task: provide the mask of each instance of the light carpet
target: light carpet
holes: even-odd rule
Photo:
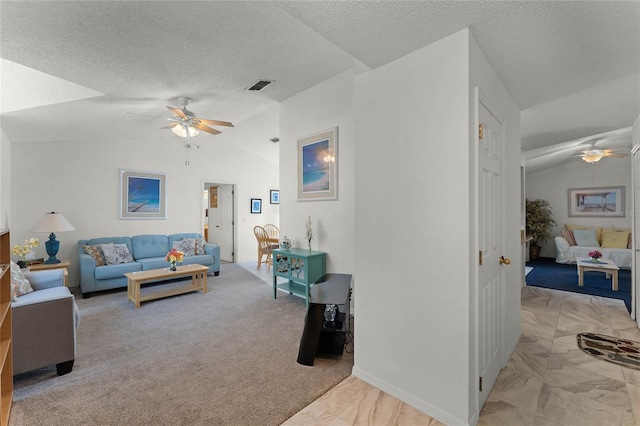
[[[284,293],[274,300],[271,287],[237,264],[223,264],[220,277],[208,276],[208,294],[197,292],[144,303],[138,310],[127,299],[126,289],[77,299],[82,315],[77,336],[77,357],[73,372],[58,378],[54,366],[17,376],[15,382],[14,401],[10,425],[55,424],[93,425],[278,425],[323,394],[351,374],[353,354],[346,351],[343,356],[318,357],[313,367],[297,364],[296,359],[305,316],[304,300]]]

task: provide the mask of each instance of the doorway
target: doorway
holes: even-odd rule
[[[220,260],[223,261],[233,263],[235,258],[235,250],[234,246],[235,236],[235,200],[234,196],[235,192],[235,188],[233,184],[210,183],[205,183],[203,198],[204,203],[203,226],[203,233],[208,243],[220,245]]]

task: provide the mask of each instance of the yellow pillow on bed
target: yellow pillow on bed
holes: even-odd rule
[[[604,232],[602,235],[602,241],[601,248],[613,248],[626,249],[628,244],[629,232],[625,231],[616,231],[614,232]]]

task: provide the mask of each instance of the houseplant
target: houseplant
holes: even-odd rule
[[[530,258],[535,259],[539,258],[540,244],[546,240],[553,237],[551,231],[556,224],[556,222],[553,218],[551,209],[548,201],[540,199],[530,200],[526,199],[526,235],[532,239],[530,245]]]

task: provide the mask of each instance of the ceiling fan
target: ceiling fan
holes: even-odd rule
[[[602,149],[596,148],[595,144],[603,138],[597,138],[586,142],[591,144],[584,150],[580,151],[579,157],[581,157],[581,160],[588,163],[593,164],[599,161],[604,157],[616,157],[620,158],[625,157],[629,154],[625,153],[619,153],[612,149]]]
[[[166,106],[173,113],[173,117],[166,119],[173,122],[161,128],[170,128],[176,135],[187,138],[195,136],[201,131],[202,131],[215,135],[221,133],[220,131],[208,126],[212,125],[234,127],[232,123],[224,121],[205,119],[196,117],[194,113],[188,110],[187,107],[191,99],[186,97],[182,98],[178,98],[183,107],[181,108]]]
[[[198,118],[193,112],[186,109],[191,99],[187,97],[177,99],[184,107],[180,108],[169,106],[166,107],[173,113],[173,117],[166,119],[172,123],[161,128],[169,128],[178,136],[188,138],[185,144],[186,152],[185,165],[189,165],[189,148],[199,149],[199,145],[190,143],[190,138],[196,136],[202,131],[215,135],[222,132],[209,126],[212,125],[234,127],[232,123],[224,121]]]

